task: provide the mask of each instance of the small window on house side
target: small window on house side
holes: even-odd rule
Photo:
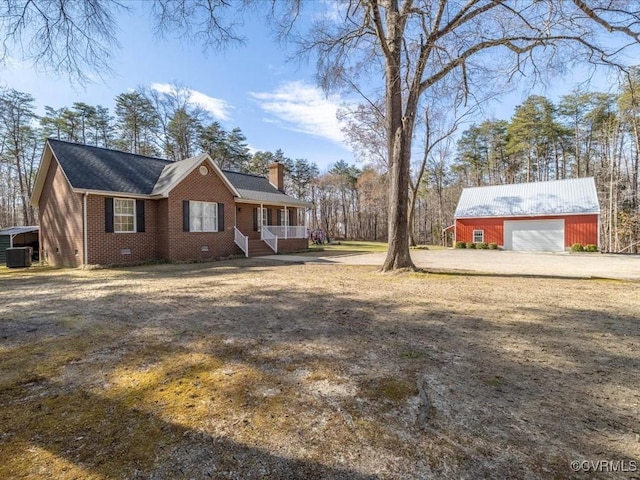
[[[473,233],[473,243],[483,243],[484,241],[484,230],[474,230]]]
[[[131,199],[124,199],[114,198],[114,231],[117,233],[127,233],[136,231],[135,208],[135,200]]]
[[[189,213],[190,227],[189,231],[194,232],[218,232],[218,219],[217,221],[218,203],[207,202],[189,201]]]

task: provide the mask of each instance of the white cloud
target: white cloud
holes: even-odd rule
[[[343,143],[344,139],[336,115],[339,105],[337,97],[325,97],[321,90],[299,81],[282,84],[278,89],[272,92],[250,92],[251,96],[256,100],[264,111],[277,118],[284,127],[290,130],[326,138],[338,143]]]
[[[196,105],[211,113],[216,118],[225,121],[230,119],[229,112],[232,107],[226,102],[224,100],[211,97],[201,92],[191,89],[185,88],[184,90],[190,94],[189,103]],[[173,92],[175,88],[173,85],[165,83],[152,83],[149,88],[161,93],[169,93]]]

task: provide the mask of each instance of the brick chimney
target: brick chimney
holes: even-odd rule
[[[284,164],[277,162],[269,164],[269,182],[275,187],[279,190],[284,193]]]

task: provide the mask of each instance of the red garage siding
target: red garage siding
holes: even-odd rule
[[[500,218],[486,218],[484,219],[462,219],[456,220],[456,229],[455,233],[456,241],[473,242],[473,230],[484,230],[485,243],[496,243],[501,246],[503,245],[503,225],[504,219]]]
[[[584,245],[592,244],[597,245],[599,244],[598,239],[599,234],[598,229],[599,228],[598,215],[593,214],[591,215],[582,215],[568,216],[564,217],[565,223],[565,246],[569,247],[575,243],[580,243]]]
[[[504,220],[534,220],[563,219],[565,224],[565,247],[569,247],[575,243],[580,243],[584,245],[591,244],[598,245],[598,215],[594,214],[588,215],[550,216],[523,217],[456,219],[456,241],[473,242],[473,230],[484,230],[485,240],[486,243],[496,243],[500,246],[504,246]]]

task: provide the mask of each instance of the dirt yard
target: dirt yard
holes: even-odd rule
[[[256,478],[433,479],[640,478],[640,282],[454,274],[377,274],[374,267],[237,260],[210,264],[150,266],[116,270],[22,272],[0,275],[0,478],[113,479],[119,478],[249,479]]]

